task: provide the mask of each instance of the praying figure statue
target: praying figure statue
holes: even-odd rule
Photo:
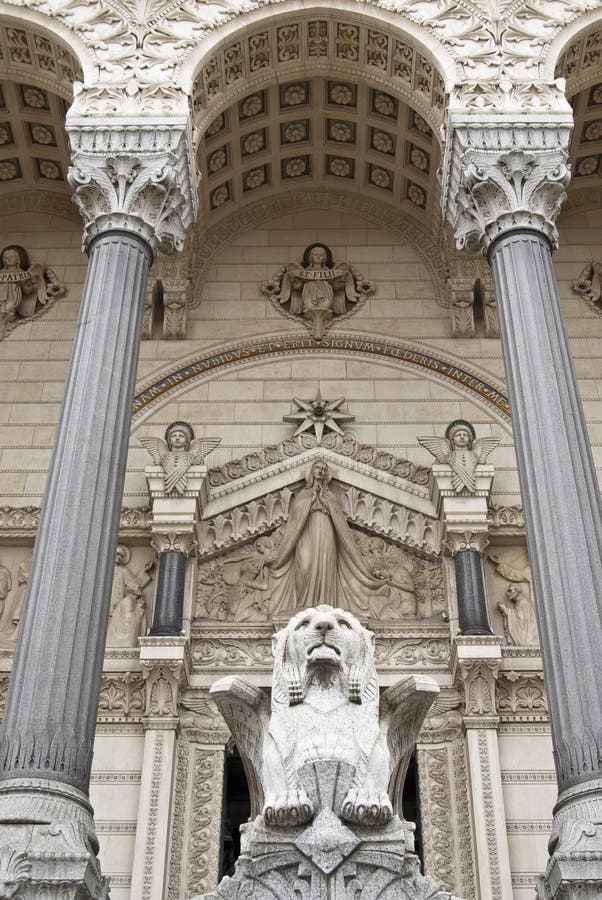
[[[310,328],[314,337],[319,340],[338,316],[346,315],[356,307],[360,300],[374,291],[374,286],[346,261],[334,262],[330,248],[323,243],[314,243],[305,249],[301,264],[289,261],[262,289],[264,293],[272,297],[284,314],[302,321]]]
[[[160,465],[164,471],[164,489],[166,494],[170,495],[183,496],[187,490],[188,473],[191,466],[201,464],[206,456],[220,444],[221,438],[207,438],[195,439],[193,428],[188,422],[175,421],[169,425],[165,433],[165,442],[158,437],[145,437],[140,439],[140,443],[147,449],[156,465]]]
[[[476,470],[478,465],[485,463],[490,454],[499,445],[499,439],[495,437],[484,437],[477,440],[474,428],[469,422],[463,420],[456,420],[448,426],[444,437],[432,436],[417,437],[418,442],[428,450],[435,458],[437,462],[449,465],[452,471],[452,483],[454,490],[457,494],[474,494],[476,490]]]
[[[528,565],[522,566],[490,552],[488,557],[500,575],[510,583],[506,590],[504,599],[498,602],[497,606],[504,619],[504,632],[509,644],[517,646],[538,645],[538,634],[535,610],[531,595],[531,573]]]
[[[330,485],[332,474],[325,462],[317,461],[312,466],[306,478],[306,484],[294,497],[280,543],[272,555],[262,565],[258,586],[269,596],[270,613],[280,613],[327,602],[346,607],[355,613],[373,618],[400,616],[397,586],[388,578],[380,579],[370,572],[355,540],[338,497]],[[410,582],[403,587],[414,590]]]

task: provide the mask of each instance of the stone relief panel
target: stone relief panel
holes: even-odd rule
[[[280,313],[305,325],[316,339],[320,340],[335,322],[356,312],[367,297],[375,291],[375,286],[354,267],[345,261],[335,262],[330,248],[326,244],[314,243],[305,249],[301,263],[290,262],[277,272],[270,281],[263,284],[261,291],[271,299],[274,306]]]
[[[602,314],[602,261],[598,260],[590,263],[586,265],[572,284],[572,288],[575,293],[583,297],[589,307],[599,314]]]
[[[15,326],[38,316],[48,310],[55,300],[65,293],[65,289],[51,268],[36,264],[31,264],[27,251],[21,245],[7,245],[0,254],[0,340],[6,336]]]
[[[151,549],[146,547],[129,547],[124,544],[118,544],[116,551],[111,598],[110,612],[106,648],[134,648],[138,646],[138,637],[146,634],[147,629],[152,620],[152,609],[155,567],[155,559]]]
[[[509,645],[520,646],[537,646],[539,642],[532,589],[531,575],[525,546],[491,549],[487,552],[485,566],[489,606],[495,633],[504,634]]]
[[[288,502],[288,513],[285,522],[270,533],[257,538],[253,543],[216,557],[199,566],[196,617],[235,622],[268,622],[273,616],[334,599],[337,604],[365,618],[380,619],[428,619],[441,616],[444,608],[443,582],[440,564],[413,554],[381,537],[370,536],[350,527],[344,510],[344,494],[330,484],[332,473],[324,462],[318,461],[310,468],[305,484]]]
[[[31,562],[31,547],[5,547],[0,550],[0,647],[9,648],[13,647],[17,637],[22,612],[23,604],[28,585]]]

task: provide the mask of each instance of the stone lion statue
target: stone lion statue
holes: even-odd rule
[[[245,764],[252,800],[252,817],[262,813],[266,825],[286,828],[310,822],[323,806],[324,786],[320,784],[335,763],[339,798],[331,797],[330,807],[341,820],[363,826],[385,826],[393,817],[392,797],[399,812],[406,769],[423,720],[439,689],[433,679],[411,675],[383,692],[380,698],[374,662],[374,636],[351,613],[323,605],[297,613],[273,639],[274,670],[271,704],[265,692],[233,676],[219,680],[210,691],[231,730]]]

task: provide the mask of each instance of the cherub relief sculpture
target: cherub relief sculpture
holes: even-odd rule
[[[136,573],[130,565],[131,555],[129,548],[119,544],[116,549],[114,574],[111,597],[110,614],[106,643],[107,647],[137,647],[137,638],[147,632],[147,603],[142,592],[152,579],[152,571],[155,565],[155,559],[148,560],[142,571]]]
[[[573,290],[578,294],[584,297],[588,304],[598,313],[602,313],[602,261],[593,261],[586,265],[572,285]]]
[[[435,458],[438,463],[444,463],[449,465],[452,471],[452,482],[455,492],[459,494],[473,494],[476,490],[476,466],[485,463],[490,454],[499,445],[499,439],[494,437],[484,437],[477,440],[474,428],[469,422],[462,420],[456,420],[449,425],[445,433],[445,437],[429,436],[417,437],[418,442],[428,450]]]
[[[355,268],[345,261],[334,263],[331,251],[326,244],[315,243],[305,249],[301,265],[291,261],[270,280],[262,286],[262,292],[274,300],[277,308],[286,315],[303,322],[317,340],[321,339],[337,317],[346,316],[357,309],[361,301],[375,290],[374,285],[360,274]]]
[[[519,566],[493,553],[489,553],[488,557],[502,577],[511,582],[507,588],[503,599],[496,604],[504,619],[504,630],[508,643],[518,646],[538,645],[538,634],[535,610],[531,597],[531,575],[529,566]]]
[[[52,269],[36,264],[30,266],[28,255],[23,247],[16,245],[9,245],[0,252],[0,339],[4,338],[10,328],[20,320],[29,319],[48,305],[50,301],[64,294],[64,287],[58,280]]]
[[[326,604],[300,611],[273,639],[274,668],[271,703],[262,690],[233,676],[221,679],[209,691],[230,729],[244,763],[251,792],[251,823],[245,831],[245,862],[239,863],[233,877],[225,879],[211,897],[276,897],[287,900],[299,897],[351,897],[340,874],[342,863],[350,864],[343,872],[353,876],[353,898],[407,897],[420,898],[446,897],[431,880],[420,875],[410,830],[394,813],[393,804],[399,805],[407,766],[422,722],[439,689],[431,678],[410,676],[384,691],[380,697],[374,662],[374,637],[352,614]]]
[[[164,473],[164,490],[167,495],[181,496],[185,494],[188,480],[188,473],[191,466],[201,464],[207,455],[221,443],[221,438],[207,438],[195,439],[193,427],[188,423],[176,421],[169,425],[165,433],[165,442],[158,437],[145,437],[140,439],[140,443],[147,449],[156,465],[162,466]]]

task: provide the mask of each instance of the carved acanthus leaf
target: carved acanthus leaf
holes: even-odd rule
[[[73,163],[67,179],[75,191],[74,198],[84,220],[84,244],[108,229],[123,229],[133,232],[148,242],[154,251],[173,252],[183,247],[187,227],[193,221],[196,205],[195,177],[190,132],[185,118],[175,116],[172,123],[158,125],[146,120],[140,125],[115,124],[109,119],[93,125],[92,119],[69,117],[67,127]]]
[[[143,677],[145,684],[145,702],[144,715],[148,717],[176,717],[178,713],[179,691],[184,678],[184,665],[182,661],[177,659],[141,659]]]
[[[467,551],[475,551],[481,555],[489,544],[489,537],[487,531],[468,531],[456,532],[447,530],[444,542],[445,549],[453,556],[460,552]]]
[[[569,115],[549,123],[517,125],[464,123],[450,124],[451,154],[448,167],[444,194],[447,220],[453,225],[458,247],[473,252],[487,249],[493,240],[508,230],[519,228],[535,229],[544,233],[553,245],[557,245],[556,219],[566,195],[565,190],[570,178],[567,153],[571,127]]]
[[[196,551],[197,546],[195,538],[192,533],[179,533],[171,531],[166,533],[154,533],[151,540],[152,545],[158,555],[168,552],[175,552],[180,553],[187,557],[193,556]]]

